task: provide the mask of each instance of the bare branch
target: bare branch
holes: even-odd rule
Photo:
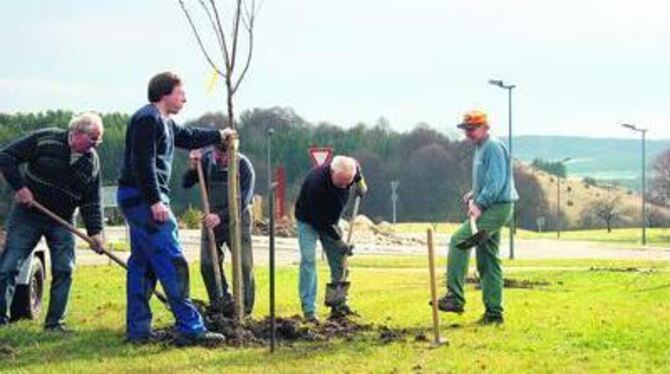
[[[246,74],[250,66],[252,56],[253,52],[254,40],[254,36],[253,32],[255,17],[255,13],[253,10],[249,17],[248,21],[244,20],[245,27],[248,33],[249,44],[247,56],[244,67],[237,81],[234,85],[232,89],[232,94],[235,94]],[[255,1],[252,1],[252,8],[253,6]]]
[[[233,38],[233,44],[231,54],[231,62],[230,67],[231,73],[234,68],[236,60],[237,50],[237,46],[239,30],[239,26],[242,9],[241,8],[242,0],[237,0],[237,5],[235,9],[232,38]]]
[[[183,0],[178,0],[184,13],[195,36],[199,46],[210,66],[220,75],[224,76],[223,72],[222,72],[214,62],[208,53],[203,44],[201,38],[193,21],[190,15],[183,2]]]
[[[225,45],[223,42],[223,36],[219,32],[220,29],[217,26],[214,20],[211,12],[204,0],[198,0],[204,10],[206,14],[215,35],[216,35],[222,55],[225,62]]]
[[[218,29],[222,39],[221,40],[223,46],[224,60],[226,67],[226,76],[232,74],[232,67],[230,63],[230,58],[227,46],[226,40],[226,36],[223,30],[218,10],[214,1],[215,0],[209,0],[210,3],[213,9],[214,14],[217,22]]]

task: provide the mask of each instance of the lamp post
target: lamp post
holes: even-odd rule
[[[557,239],[560,239],[561,225],[561,216],[560,212],[561,208],[560,191],[560,180],[561,176],[557,174],[557,221],[556,225],[557,229]],[[567,162],[571,160],[570,156],[565,158],[559,162],[564,165]]]
[[[646,245],[646,227],[647,223],[646,214],[646,134],[648,129],[638,127],[634,125],[630,124],[622,124],[621,126],[632,130],[641,133],[641,142],[642,162],[641,166],[642,170],[642,207],[641,211],[642,223],[642,245]]]
[[[508,90],[508,119],[509,133],[508,137],[509,159],[509,166],[511,175],[513,176],[513,148],[512,125],[512,91],[516,86],[511,84],[506,84],[501,80],[496,80],[490,79],[488,83],[495,86]],[[509,259],[514,259],[514,237],[516,218],[516,208],[513,212],[509,227],[510,233],[509,240],[510,250]]]
[[[392,215],[393,223],[395,224],[397,219],[396,210],[396,205],[398,198],[397,192],[397,188],[399,184],[399,181],[395,180],[394,179],[391,183],[392,195],[391,193],[392,207]]]

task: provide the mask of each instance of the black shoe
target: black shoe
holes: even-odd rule
[[[477,324],[482,325],[500,325],[504,323],[504,319],[502,315],[498,314],[496,315],[484,314],[477,322]]]
[[[9,321],[8,319],[4,317],[0,317],[0,327],[4,326],[8,326],[9,325]]]
[[[147,336],[139,338],[126,338],[125,343],[136,345],[158,344],[160,343],[169,342],[172,338],[172,333],[168,330],[157,330],[153,331]]]
[[[315,314],[311,313],[313,314],[306,314],[304,317],[304,322],[307,323],[318,325],[320,322],[318,318]]]
[[[207,332],[203,332],[197,335],[185,334],[181,333],[176,336],[174,340],[174,344],[181,347],[186,346],[193,346],[214,347],[222,345],[225,343],[225,336],[219,333]]]
[[[235,303],[230,295],[224,295],[223,299],[212,301],[209,308],[209,312],[213,314],[220,314],[227,318],[233,318],[235,313]]]
[[[68,328],[64,325],[55,325],[51,326],[45,326],[44,329],[45,332],[61,334],[70,334],[74,332],[73,330]]]
[[[448,295],[444,296],[437,301],[439,311],[461,314],[464,312],[464,306],[455,299],[455,298]],[[432,306],[432,300],[428,304]]]

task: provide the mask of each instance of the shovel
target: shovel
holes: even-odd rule
[[[346,281],[348,274],[348,258],[351,254],[345,254],[343,261],[343,266],[342,277],[340,281],[327,284],[325,299],[325,305],[329,307],[333,307],[341,305],[346,301],[346,297],[350,286],[350,282]],[[349,230],[347,236],[347,245],[351,244],[352,235],[354,226],[355,219],[357,215],[361,200],[360,196],[356,196],[354,203],[352,214],[352,217],[349,224]]]
[[[234,312],[229,304],[224,301],[224,298],[222,285],[223,281],[214,231],[212,228],[206,228],[206,232],[208,240],[209,248],[208,248],[212,262],[212,270],[214,274],[216,293],[216,299],[211,303],[211,307],[215,312],[219,312],[224,315],[230,317]],[[196,168],[201,195],[203,216],[207,216],[210,212],[209,199],[207,188],[205,181],[204,174],[201,162],[198,160]]]
[[[456,247],[463,250],[471,248],[476,246],[486,241],[489,237],[488,233],[484,230],[479,231],[474,216],[470,216],[470,225],[472,236],[457,244]]]
[[[92,238],[88,236],[68,222],[55,214],[40,204],[36,201],[33,201],[31,205],[63,226],[75,235],[87,242],[91,246],[96,245]],[[111,252],[104,248],[100,248],[100,251],[120,266],[127,270],[128,268],[127,263]],[[153,290],[153,294],[164,304],[168,305],[166,296],[157,290]]]

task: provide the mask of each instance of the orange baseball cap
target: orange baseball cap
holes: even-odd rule
[[[462,129],[475,128],[483,126],[488,126],[488,122],[486,113],[482,111],[478,110],[472,110],[465,113],[463,117],[463,122],[457,125],[457,127]]]

